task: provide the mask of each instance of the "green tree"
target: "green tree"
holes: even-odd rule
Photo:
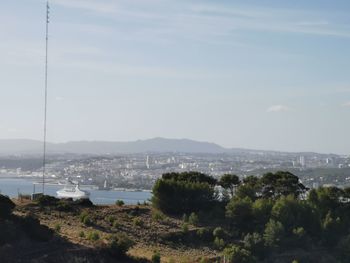
[[[249,233],[243,238],[244,248],[251,252],[254,256],[260,259],[263,259],[266,253],[265,251],[264,238],[258,233],[254,233]]]
[[[233,197],[235,193],[235,190],[240,184],[241,183],[239,178],[237,175],[231,174],[225,174],[220,178],[219,183],[220,185],[230,193],[231,197]]]
[[[163,212],[171,214],[179,214],[202,211],[211,209],[217,200],[214,189],[216,180],[209,176],[199,173],[174,173],[163,175],[161,179],[157,180],[153,188],[152,204],[157,208]]]
[[[269,220],[271,216],[272,206],[273,208],[274,203],[272,200],[268,199],[256,199],[252,206],[253,215],[256,229],[256,230],[260,231],[259,232],[264,230],[265,226]]]
[[[280,245],[282,241],[285,236],[285,231],[284,227],[281,222],[276,221],[272,219],[266,224],[266,225],[264,233],[264,238],[265,244],[267,247],[274,248],[278,248]]]
[[[231,247],[227,247],[223,252],[226,259],[229,263],[252,263],[256,262],[256,259],[252,256],[251,252],[247,250],[236,245],[232,245]]]
[[[262,189],[261,193],[263,198],[277,198],[281,196],[294,195],[292,196],[298,197],[306,191],[307,189],[303,184],[299,182],[299,178],[291,173],[289,172],[279,171],[275,173],[268,173],[264,174],[260,180]]]
[[[250,230],[252,228],[252,224],[251,223],[253,219],[252,205],[252,201],[248,198],[241,199],[239,198],[233,198],[228,204],[226,208],[226,216],[231,219],[232,219],[232,224],[236,226],[237,228],[243,232]]]

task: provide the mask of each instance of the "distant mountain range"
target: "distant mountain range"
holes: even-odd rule
[[[153,139],[141,140],[126,142],[91,141],[75,141],[64,143],[47,143],[47,152],[51,154],[95,154],[99,155],[106,154],[111,154],[150,153],[164,153],[168,152],[189,153],[207,153],[211,154],[226,153],[237,153],[260,152],[268,152],[273,153],[273,151],[263,151],[234,148],[228,149],[214,143],[202,142],[186,139],[178,139],[154,138]],[[0,141],[0,155],[36,154],[41,154],[43,150],[43,145],[41,141],[24,139],[4,139]]]

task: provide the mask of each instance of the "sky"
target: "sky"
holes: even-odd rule
[[[215,0],[50,0],[48,120],[48,142],[62,142],[78,140],[129,141],[156,137],[185,138],[218,143],[223,146],[285,151],[312,151],[326,153],[350,154],[350,2],[346,0],[297,0],[293,1],[281,0]],[[0,0],[0,139],[17,138],[41,139],[43,135],[43,122],[46,1],[41,0]]]

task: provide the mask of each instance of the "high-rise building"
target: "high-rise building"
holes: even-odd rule
[[[300,156],[299,162],[300,162],[301,167],[305,167],[306,165],[306,163],[305,156]]]

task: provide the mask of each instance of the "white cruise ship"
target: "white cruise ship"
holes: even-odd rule
[[[57,191],[57,194],[58,198],[64,198],[81,199],[85,199],[89,198],[90,194],[89,192],[85,191],[80,189],[78,184],[73,184],[72,182],[68,181],[64,188]]]

